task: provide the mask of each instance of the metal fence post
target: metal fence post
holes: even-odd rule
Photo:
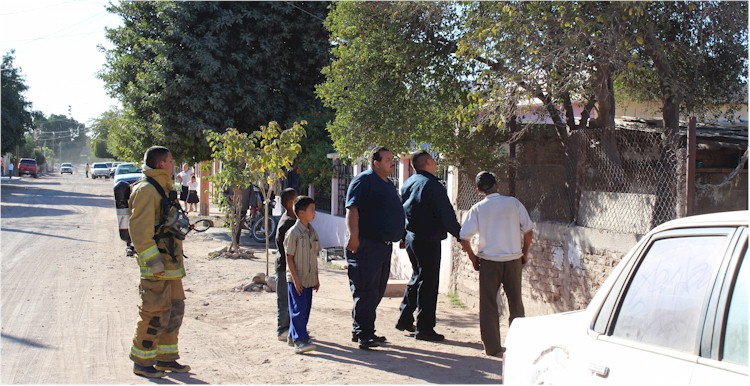
[[[687,137],[686,177],[686,216],[694,215],[695,197],[696,159],[696,124],[697,120],[696,117],[690,117],[688,126]]]

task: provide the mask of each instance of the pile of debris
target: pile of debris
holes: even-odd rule
[[[250,279],[245,281],[234,289],[236,293],[237,292],[244,292],[242,291],[251,292],[275,292],[276,288],[276,276],[267,276],[263,273],[258,273]]]
[[[217,258],[240,259],[251,259],[255,258],[254,252],[252,250],[244,248],[240,248],[234,251],[229,251],[229,246],[225,246],[209,253],[209,258],[215,259]]]

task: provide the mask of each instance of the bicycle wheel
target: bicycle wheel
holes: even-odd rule
[[[265,242],[265,238],[267,237],[271,239],[275,236],[276,226],[277,226],[276,221],[273,217],[269,217],[268,222],[268,227],[269,229],[268,236],[266,236],[266,231],[264,227],[264,219],[265,218],[261,217],[254,223],[251,232],[251,237],[258,242]]]

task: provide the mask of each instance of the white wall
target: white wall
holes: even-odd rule
[[[314,220],[312,223],[319,235],[322,248],[335,247],[344,247],[346,232],[345,217],[335,216],[325,213],[317,212]],[[452,265],[452,243],[455,241],[453,236],[449,235],[446,239],[441,242],[441,260],[439,293],[447,293],[449,289]],[[398,243],[394,243],[391,261],[391,279],[405,280],[410,278],[413,272],[410,261],[405,249],[400,249]],[[451,167],[451,171],[448,175],[447,190],[452,202],[455,202],[456,178],[456,174]]]
[[[335,216],[326,213],[322,213],[318,211],[312,223],[320,238],[321,248],[338,247],[344,247],[346,231],[345,219],[343,217]]]

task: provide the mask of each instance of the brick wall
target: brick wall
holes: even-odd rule
[[[621,258],[638,241],[638,235],[628,234],[550,223],[538,223],[535,228],[530,260],[523,272],[523,297],[527,316],[540,315],[552,313],[583,309]],[[456,293],[459,299],[468,306],[478,310],[478,273],[474,271],[467,256],[461,251],[460,245],[453,242],[453,251],[451,291]],[[507,303],[501,289],[498,297],[506,311],[500,311],[507,316]],[[460,213],[459,216],[463,221],[464,213]]]

